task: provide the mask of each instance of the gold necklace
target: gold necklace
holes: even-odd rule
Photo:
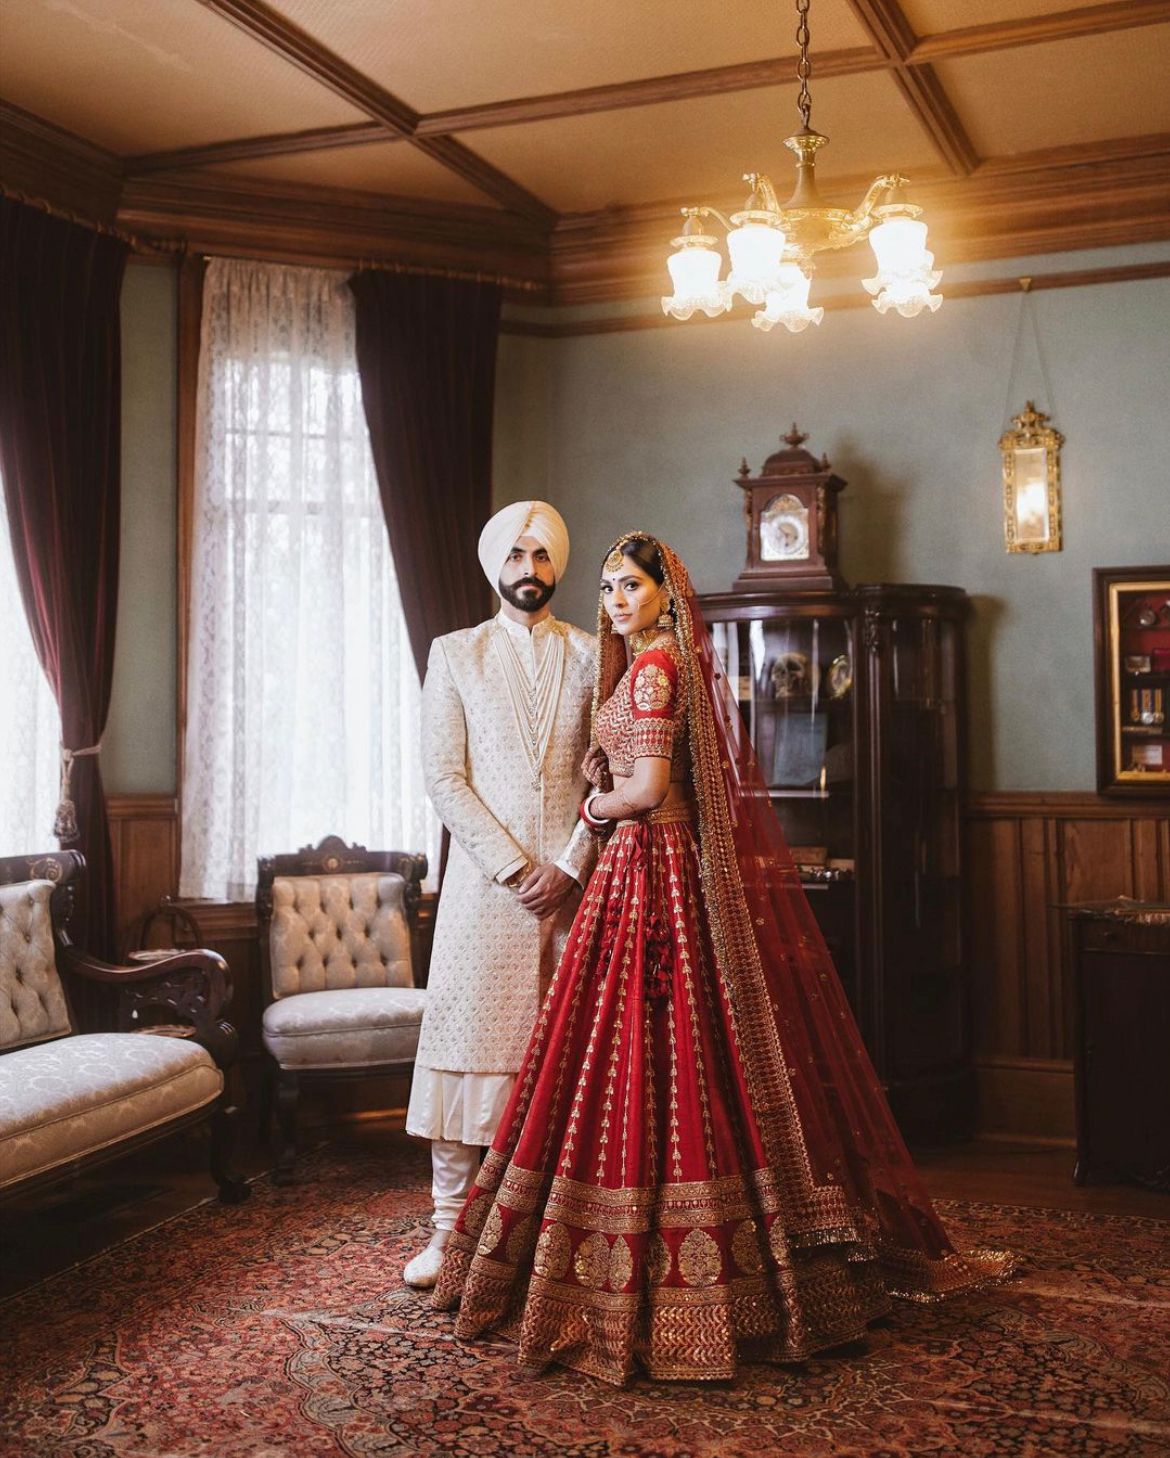
[[[656,625],[648,629],[632,633],[629,640],[633,656],[639,656],[650,648],[657,642],[668,636],[668,631]]]

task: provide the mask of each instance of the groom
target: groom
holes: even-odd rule
[[[595,840],[578,821],[577,808],[586,785],[579,766],[588,746],[595,643],[592,636],[553,618],[549,604],[569,558],[566,523],[547,502],[523,501],[504,508],[486,524],[479,540],[479,562],[502,603],[497,617],[433,641],[423,691],[422,733],[424,773],[431,801],[452,837],[436,922],[427,996],[407,1116],[407,1132],[431,1140],[434,1233],[428,1246],[405,1265],[404,1280],[415,1288],[434,1285],[449,1235],[478,1170],[481,1148],[492,1142],[592,862]]]

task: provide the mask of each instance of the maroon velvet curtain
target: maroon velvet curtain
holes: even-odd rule
[[[119,300],[128,247],[122,241],[47,215],[34,208],[0,197],[0,246],[4,275],[0,301],[0,460],[17,574],[34,645],[61,711],[63,745],[75,751],[98,745],[106,722],[112,677],[119,566],[121,378]],[[72,929],[78,942],[102,956],[114,953],[115,926],[111,848],[98,756],[76,758],[71,779],[79,832],[75,843],[86,857],[88,872]]]
[[[356,305],[356,347],[364,404],[383,507],[413,653],[421,679],[433,637],[482,621],[490,610],[490,589],[481,572],[476,550],[479,531],[491,512],[492,421],[501,289],[494,283],[361,270],[349,279]]]

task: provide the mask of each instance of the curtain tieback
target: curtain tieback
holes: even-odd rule
[[[61,745],[61,764],[60,797],[54,820],[53,833],[62,845],[79,840],[79,833],[75,804],[72,798],[72,774],[75,760],[81,757],[97,755],[102,747],[100,742],[90,746],[74,749]]]

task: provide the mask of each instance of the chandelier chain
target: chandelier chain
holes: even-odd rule
[[[806,130],[810,128],[811,102],[809,87],[809,78],[811,74],[811,64],[808,57],[808,49],[810,37],[808,22],[810,0],[795,0],[799,19],[796,38],[800,51],[797,73],[800,83],[800,90],[798,98],[798,109],[802,118],[803,125]]]

